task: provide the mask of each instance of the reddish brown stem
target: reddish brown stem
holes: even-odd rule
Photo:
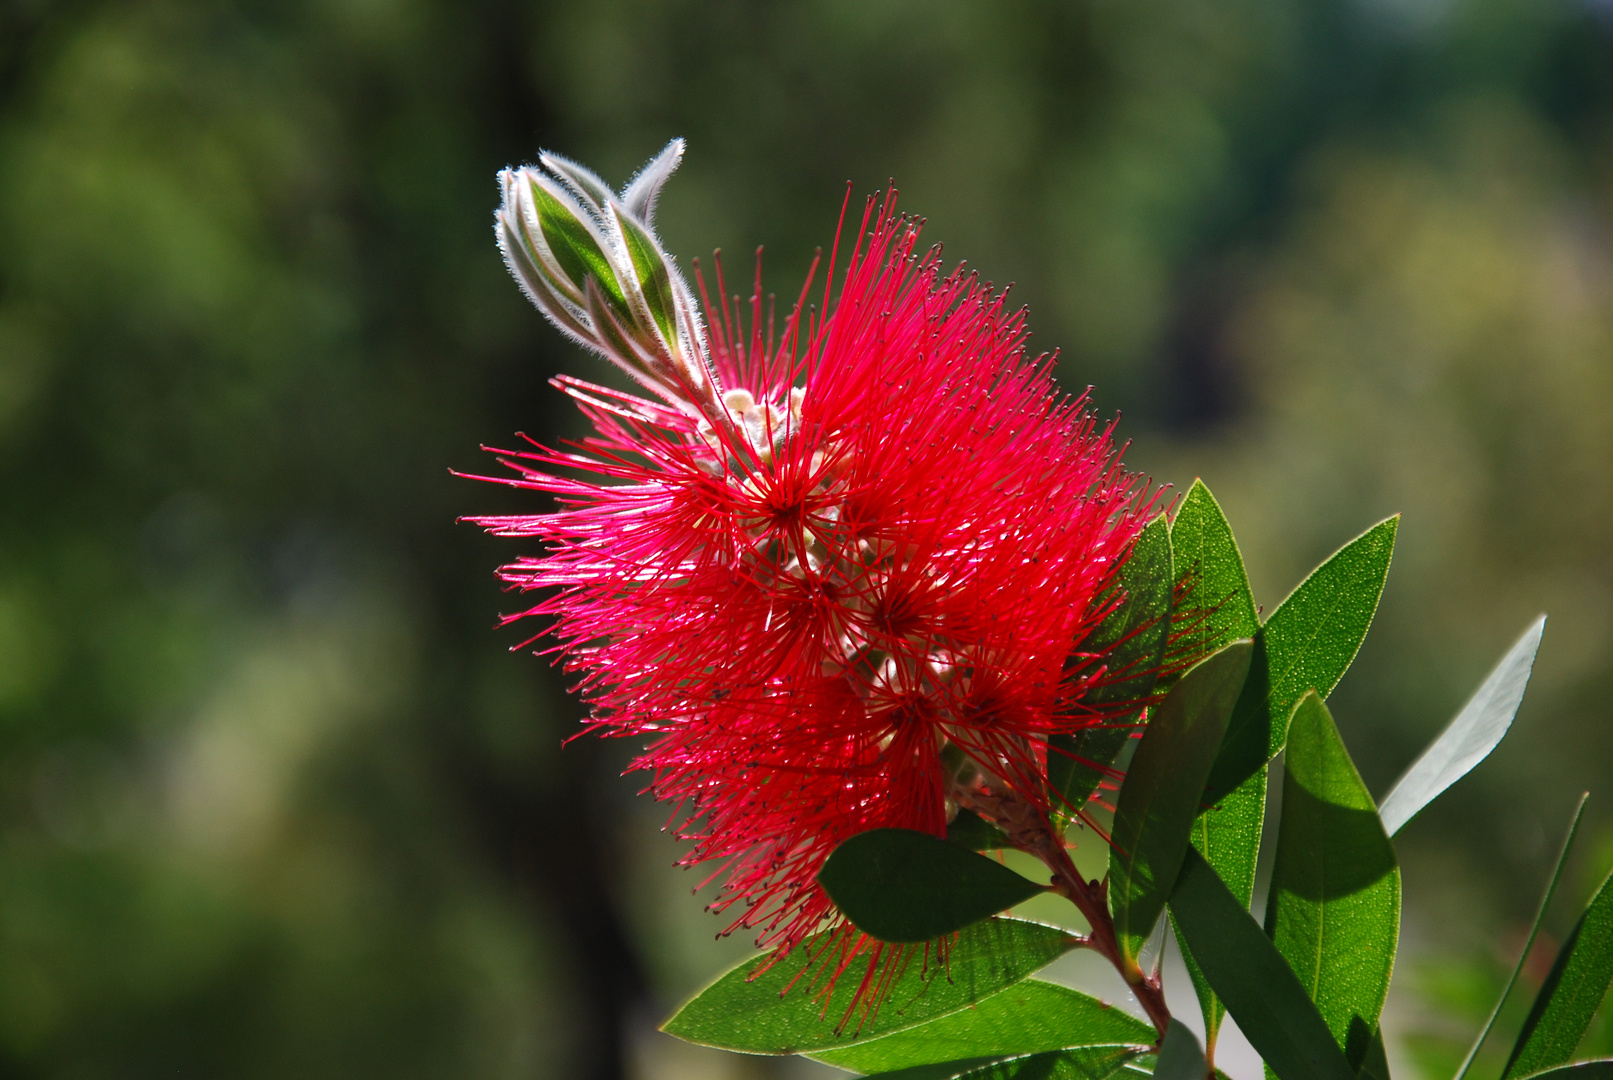
[[[994,822],[1018,848],[1042,860],[1053,873],[1052,889],[1075,905],[1092,929],[1086,944],[1108,960],[1123,977],[1163,1040],[1171,1019],[1159,979],[1144,973],[1135,962],[1128,963],[1119,946],[1112,917],[1107,908],[1104,884],[1084,880],[1071,859],[1061,836],[1057,835],[1046,816],[1016,797],[959,785],[953,789],[955,801]]]
[[[1146,974],[1135,962],[1127,964],[1119,947],[1112,918],[1108,911],[1103,886],[1098,882],[1085,882],[1060,841],[1046,851],[1033,852],[1047,864],[1054,874],[1053,889],[1074,904],[1091,925],[1090,946],[1110,961],[1126,981],[1163,1040],[1171,1019],[1159,978]]]

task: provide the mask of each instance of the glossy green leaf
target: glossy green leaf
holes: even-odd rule
[[[1087,697],[1098,704],[1134,704],[1140,709],[1150,696],[1165,652],[1169,631],[1170,604],[1173,585],[1173,561],[1169,524],[1161,514],[1141,530],[1126,561],[1122,564],[1117,585],[1122,599],[1087,639],[1082,650],[1102,657],[1108,670],[1102,681],[1091,689]]]
[[[1060,928],[1019,919],[993,918],[965,928],[952,943],[943,965],[932,948],[913,947],[899,974],[893,978],[873,1015],[854,1014],[844,1022],[862,980],[854,967],[838,980],[826,1001],[822,994],[826,964],[833,964],[833,950],[822,934],[803,942],[789,956],[767,968],[769,957],[753,959],[736,966],[690,1000],[663,1026],[663,1030],[687,1041],[756,1054],[789,1054],[831,1049],[901,1031],[957,1011],[1008,988],[1079,944],[1079,938]]]
[[[1158,1051],[1154,1074],[1156,1080],[1204,1080],[1207,1071],[1204,1053],[1195,1035],[1179,1020],[1173,1018]]]
[[[1118,796],[1110,849],[1109,899],[1117,938],[1128,962],[1135,964],[1137,955],[1163,911],[1189,843],[1189,833],[1199,810],[1199,796],[1249,667],[1251,645],[1247,641],[1230,644],[1189,670],[1164,698],[1144,731]]]
[[[1170,533],[1175,573],[1190,584],[1181,629],[1189,635],[1183,645],[1199,656],[1209,654],[1234,640],[1254,637],[1260,625],[1246,576],[1242,557],[1222,510],[1201,479],[1196,479],[1175,515]]]
[[[1208,783],[1205,802],[1215,803],[1243,782],[1283,748],[1288,720],[1296,703],[1312,687],[1325,699],[1350,665],[1366,635],[1381,596],[1394,546],[1399,517],[1393,517],[1371,528],[1338,551],[1310,574],[1272,613],[1257,636],[1250,677],[1230,723],[1227,738]]]
[[[1355,1076],[1327,1025],[1289,965],[1245,907],[1239,903],[1201,855],[1189,847],[1170,902],[1182,937],[1204,974],[1256,1051],[1282,1080],[1355,1080]]]
[[[969,1072],[1002,1059],[1001,1057],[963,1059],[933,1064],[912,1066],[893,1071],[873,1074],[872,1080],[953,1080]]]
[[[1357,1070],[1358,1080],[1392,1080],[1380,1026],[1373,1031],[1364,1059]]]
[[[1613,975],[1613,875],[1605,879],[1565,941],[1523,1027],[1502,1078],[1510,1080],[1569,1062],[1605,995]]]
[[[1524,696],[1544,630],[1545,616],[1539,617],[1514,644],[1459,713],[1402,776],[1381,803],[1380,814],[1391,837],[1431,801],[1483,760],[1507,733]]]
[[[1558,1067],[1530,1074],[1521,1080],[1613,1080],[1613,1059],[1596,1059]]]
[[[1483,1046],[1516,982],[1530,954],[1555,894],[1582,821],[1589,792],[1581,795],[1532,925],[1510,975],[1490,1013],[1455,1075],[1455,1080],[1463,1080]]]
[[[1368,793],[1318,693],[1311,691],[1296,706],[1288,737],[1281,820],[1266,918],[1268,932],[1314,1002],[1353,1067],[1364,1061],[1385,1000],[1398,942],[1402,884],[1395,853]]]
[[[1222,510],[1201,480],[1196,480],[1175,517],[1171,533],[1176,572],[1185,578],[1190,590],[1179,619],[1186,647],[1202,655],[1239,638],[1255,638],[1261,628],[1240,552]],[[1250,899],[1265,801],[1265,786],[1252,778],[1224,799],[1212,819],[1207,810],[1194,825],[1192,843],[1247,907]],[[1186,949],[1182,952],[1205,1019],[1208,1047],[1213,1050],[1224,1010]]]
[[[1006,834],[968,809],[960,809],[947,829],[947,841],[973,851],[983,851],[1007,848],[1012,846]]]
[[[957,1080],[1102,1080],[1114,1074],[1142,1052],[1142,1047],[1118,1045],[1083,1047],[1028,1055],[1007,1059],[954,1075]],[[905,1070],[899,1073],[877,1074],[880,1080],[920,1080],[916,1075]]]
[[[930,941],[1021,903],[1049,887],[1026,879],[995,860],[945,840],[909,829],[875,829],[858,834],[837,846],[816,877],[844,916],[868,935],[885,942],[912,943]]]
[[[1194,823],[1190,838],[1195,849],[1204,857],[1240,903],[1247,909],[1252,899],[1266,804],[1267,768],[1263,767],[1214,807],[1202,811]],[[1212,1058],[1225,1010],[1189,951],[1184,948],[1181,954],[1199,1001],[1205,1024],[1207,1049]]]
[[[991,1059],[1086,1045],[1113,1044],[1151,1045],[1155,1037],[1154,1027],[1084,993],[1042,980],[1028,979],[969,1008],[892,1035],[841,1049],[811,1055],[817,1060],[856,1072],[875,1073],[969,1059]]]
[[[1122,600],[1085,642],[1076,662],[1086,662],[1091,656],[1102,656],[1108,669],[1103,680],[1085,695],[1092,703],[1106,705],[1136,703],[1135,709],[1118,721],[1088,729],[1073,736],[1053,735],[1047,768],[1050,786],[1063,797],[1066,817],[1087,802],[1134,731],[1131,725],[1152,693],[1169,638],[1174,574],[1169,526],[1163,514],[1143,529],[1120,573],[1117,585]]]

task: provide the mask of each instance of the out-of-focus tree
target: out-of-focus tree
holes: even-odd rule
[[[0,1054],[9,1075],[530,1075],[558,1068],[601,1077],[620,1073],[620,1028],[640,996],[638,969],[607,899],[610,802],[590,793],[612,770],[584,753],[560,759],[557,743],[574,717],[541,666],[500,656],[488,624],[499,602],[486,574],[494,550],[452,522],[470,496],[445,470],[491,434],[545,421],[539,394],[548,343],[533,333],[488,244],[493,170],[540,138],[544,113],[510,29],[522,10],[418,4],[290,8],[142,3],[13,10],[4,134],[0,141],[0,653],[0,881]]]

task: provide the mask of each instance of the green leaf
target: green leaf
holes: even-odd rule
[[[1202,479],[1195,480],[1176,516],[1170,533],[1177,575],[1185,575],[1192,586],[1182,624],[1191,631],[1185,645],[1200,654],[1215,650],[1233,639],[1256,637],[1260,625],[1240,551],[1224,514]],[[1192,842],[1247,907],[1250,899],[1264,813],[1265,792],[1263,774],[1258,781],[1253,777],[1224,799],[1212,821],[1209,810],[1203,813],[1193,827]],[[1204,1016],[1207,1046],[1213,1051],[1224,1010],[1186,948],[1182,952]]]
[[[995,1057],[956,1060],[934,1064],[913,1066],[889,1072],[873,1074],[874,1080],[952,1080],[982,1066],[1002,1059]]]
[[[1007,848],[1012,846],[1006,834],[970,810],[960,808],[947,829],[947,841],[973,851],[981,851]]]
[[[1172,549],[1168,522],[1162,513],[1141,530],[1117,578],[1122,601],[1086,639],[1082,650],[1103,657],[1108,670],[1103,681],[1091,689],[1087,699],[1098,704],[1135,704],[1139,711],[1151,696],[1169,636],[1170,605],[1174,578]]]
[[[1142,530],[1120,572],[1117,586],[1123,600],[1089,636],[1076,660],[1102,655],[1108,669],[1103,682],[1090,690],[1085,698],[1095,704],[1137,703],[1131,713],[1112,723],[1093,727],[1074,735],[1055,735],[1049,740],[1048,777],[1051,788],[1063,797],[1062,818],[1071,815],[1089,799],[1132,734],[1142,708],[1153,692],[1157,674],[1163,663],[1170,630],[1172,589],[1174,580],[1170,530],[1162,514]]]
[[[1215,806],[1202,811],[1195,821],[1190,837],[1193,847],[1204,857],[1243,907],[1247,909],[1252,899],[1266,804],[1267,768],[1263,767]],[[1213,1055],[1225,1009],[1189,952],[1184,946],[1182,953],[1185,965],[1198,997],[1204,1019],[1208,1052]]]
[[[1111,837],[1109,897],[1117,938],[1128,963],[1132,964],[1163,911],[1189,841],[1189,833],[1199,810],[1199,796],[1249,667],[1251,645],[1246,641],[1229,645],[1189,670],[1164,698],[1144,732],[1119,793]]]
[[[1613,979],[1613,875],[1604,880],[1561,949],[1523,1027],[1502,1079],[1510,1080],[1569,1062]]]
[[[1157,1061],[1157,1055],[1151,1052],[1142,1054],[1126,1063],[1119,1075],[1137,1075],[1143,1077],[1152,1077]],[[1214,1073],[1216,1080],[1230,1080],[1229,1076],[1217,1067]]]
[[[1325,700],[1349,666],[1367,633],[1382,592],[1394,546],[1399,517],[1391,517],[1352,540],[1311,573],[1271,615],[1256,638],[1256,651],[1245,690],[1229,725],[1227,739],[1212,772],[1206,793],[1206,803],[1217,802],[1283,749],[1289,717],[1297,701],[1313,687]]]
[[[1196,480],[1176,517],[1171,534],[1178,573],[1185,573],[1192,587],[1181,622],[1191,631],[1188,646],[1201,653],[1218,648],[1234,638],[1256,638],[1260,625],[1239,549],[1220,507],[1201,480]],[[1208,810],[1201,814],[1192,831],[1192,842],[1247,908],[1250,900],[1264,814],[1265,792],[1263,773],[1260,779],[1252,777],[1222,799],[1213,816]],[[1204,1016],[1208,1047],[1213,1051],[1224,1010],[1186,948],[1183,957]]]
[[[1170,534],[1176,575],[1186,577],[1192,585],[1184,629],[1190,631],[1186,644],[1197,656],[1213,652],[1234,640],[1254,637],[1260,626],[1239,550],[1222,510],[1201,479],[1196,479],[1173,520]]]
[[[1455,1075],[1455,1080],[1463,1080],[1493,1027],[1525,964],[1544,921],[1561,878],[1580,826],[1589,792],[1581,795],[1529,933],[1512,971],[1488,1017]]]
[[[1597,1059],[1554,1068],[1530,1074],[1522,1080],[1580,1080],[1613,1080],[1613,1059]]]
[[[1223,1000],[1249,1042],[1281,1080],[1355,1080],[1355,1076],[1322,1017],[1291,968],[1261,928],[1200,855],[1190,848],[1187,852],[1170,903],[1182,936],[1218,996]]]
[[[1173,1017],[1158,1051],[1157,1060],[1153,1075],[1158,1080],[1204,1080],[1207,1070],[1206,1058],[1195,1035],[1178,1020]]]
[[[1200,654],[1216,650],[1232,640],[1255,637],[1261,628],[1240,551],[1224,514],[1201,478],[1193,483],[1172,524],[1171,535],[1176,572],[1192,583],[1185,614],[1179,619],[1190,632],[1185,646]],[[1252,777],[1222,801],[1212,820],[1208,810],[1194,823],[1192,844],[1231,886],[1246,908],[1250,900],[1264,812],[1265,794],[1263,774],[1258,781]],[[1184,961],[1198,997],[1205,1024],[1207,1045],[1213,1053],[1224,1009],[1189,952],[1183,948]]]
[[[1144,1047],[1119,1045],[1082,1047],[1015,1057],[960,1073],[949,1074],[959,1080],[1104,1080],[1115,1073],[1143,1051]],[[919,1074],[904,1070],[897,1073],[876,1074],[879,1080],[920,1080]],[[925,1076],[944,1077],[948,1073],[932,1073]]]
[[[1354,1068],[1364,1062],[1383,1006],[1394,963],[1400,921],[1401,881],[1395,854],[1372,799],[1355,768],[1319,695],[1311,690],[1296,706],[1288,740],[1281,821],[1266,918],[1267,928]]]
[[[687,1041],[756,1054],[793,1054],[840,1047],[890,1034],[957,1011],[1010,987],[1079,944],[1081,939],[1059,928],[1019,919],[995,918],[966,927],[952,943],[944,964],[937,961],[934,950],[915,949],[887,988],[876,1012],[861,1021],[840,1025],[857,993],[861,972],[850,968],[826,1000],[822,994],[825,963],[833,963],[832,931],[805,940],[788,956],[767,968],[770,957],[748,960],[730,970],[688,1002],[663,1026],[663,1030]]]
[[[1484,683],[1447,727],[1408,769],[1381,803],[1379,812],[1391,837],[1430,802],[1488,756],[1508,731],[1523,698],[1543,633],[1545,615],[1530,626],[1487,677]]]
[[[989,1059],[1096,1044],[1150,1045],[1156,1036],[1151,1025],[1081,992],[1041,980],[1028,979],[969,1008],[907,1030],[842,1049],[812,1055],[816,1060],[861,1073],[877,1073],[967,1059]]]
[[[1370,1043],[1363,1061],[1357,1070],[1358,1080],[1391,1080],[1385,1047],[1383,1042],[1381,1026],[1372,1032]]]
[[[875,829],[858,834],[837,846],[816,877],[844,916],[866,934],[882,941],[904,943],[926,942],[953,932],[1037,895],[1049,886],[1030,881],[987,856],[922,832],[905,829]]]

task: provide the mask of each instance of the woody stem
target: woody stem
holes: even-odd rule
[[[1120,948],[1106,900],[1104,884],[1085,881],[1071,859],[1063,841],[1045,815],[1013,795],[955,783],[952,794],[957,803],[995,823],[1007,835],[1014,846],[1042,860],[1053,873],[1052,889],[1070,901],[1081,913],[1092,929],[1086,943],[1110,962],[1123,977],[1163,1040],[1171,1019],[1159,979],[1142,971],[1135,961],[1128,962]]]
[[[1046,863],[1054,873],[1053,890],[1072,902],[1091,926],[1090,945],[1110,962],[1126,981],[1163,1040],[1171,1019],[1160,980],[1143,972],[1135,962],[1127,962],[1119,947],[1112,918],[1107,908],[1103,884],[1083,880],[1061,841],[1034,853]]]

